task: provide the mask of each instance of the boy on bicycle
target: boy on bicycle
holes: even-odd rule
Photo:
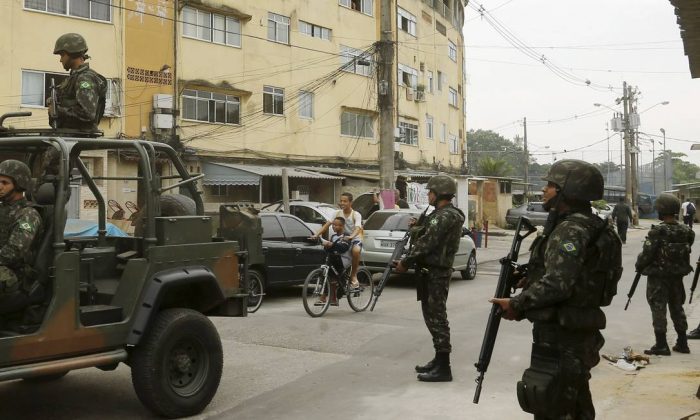
[[[359,282],[357,278],[357,274],[362,246],[361,234],[362,230],[362,217],[359,212],[353,210],[352,205],[353,197],[351,193],[345,192],[341,194],[339,202],[340,210],[335,214],[336,218],[344,218],[344,230],[345,240],[350,242],[352,260],[351,279],[351,286],[355,288],[359,287]],[[328,229],[332,222],[328,221],[323,226],[313,237],[321,237]]]
[[[351,259],[349,251],[351,243],[345,239],[345,219],[342,217],[336,217],[332,222],[333,235],[329,241],[321,238],[321,242],[327,253],[331,254],[329,260],[329,264],[331,268],[331,276],[333,280],[331,291],[331,305],[337,305],[337,297],[335,291],[338,281],[342,279],[342,276],[346,268],[350,265]],[[325,303],[326,296],[322,295],[316,305],[321,305]]]

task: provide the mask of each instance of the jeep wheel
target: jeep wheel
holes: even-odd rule
[[[195,415],[201,412],[209,403],[218,389],[223,367],[223,353],[220,338],[216,329],[209,319],[200,313],[189,309],[176,308],[165,310],[159,313],[139,345],[134,348],[130,358],[133,386],[140,401],[153,412],[164,417],[173,418]]]

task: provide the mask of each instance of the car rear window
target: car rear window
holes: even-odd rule
[[[370,217],[363,225],[363,230],[393,230],[404,231],[408,230],[408,222],[411,217],[416,217],[418,216],[411,213],[399,213],[379,212],[375,212]]]

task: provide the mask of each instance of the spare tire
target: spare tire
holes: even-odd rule
[[[164,194],[159,197],[161,213],[160,216],[164,217],[183,216],[191,216],[197,214],[195,201],[189,197],[179,194]],[[144,218],[146,206],[144,206],[138,213],[132,222],[135,227],[134,234],[137,237],[142,237],[145,223],[143,219]]]

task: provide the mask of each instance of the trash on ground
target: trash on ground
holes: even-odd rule
[[[644,367],[651,362],[648,355],[635,353],[633,349],[628,345],[619,356],[604,354],[601,356],[605,359],[609,361],[609,364],[626,371],[636,371]]]

